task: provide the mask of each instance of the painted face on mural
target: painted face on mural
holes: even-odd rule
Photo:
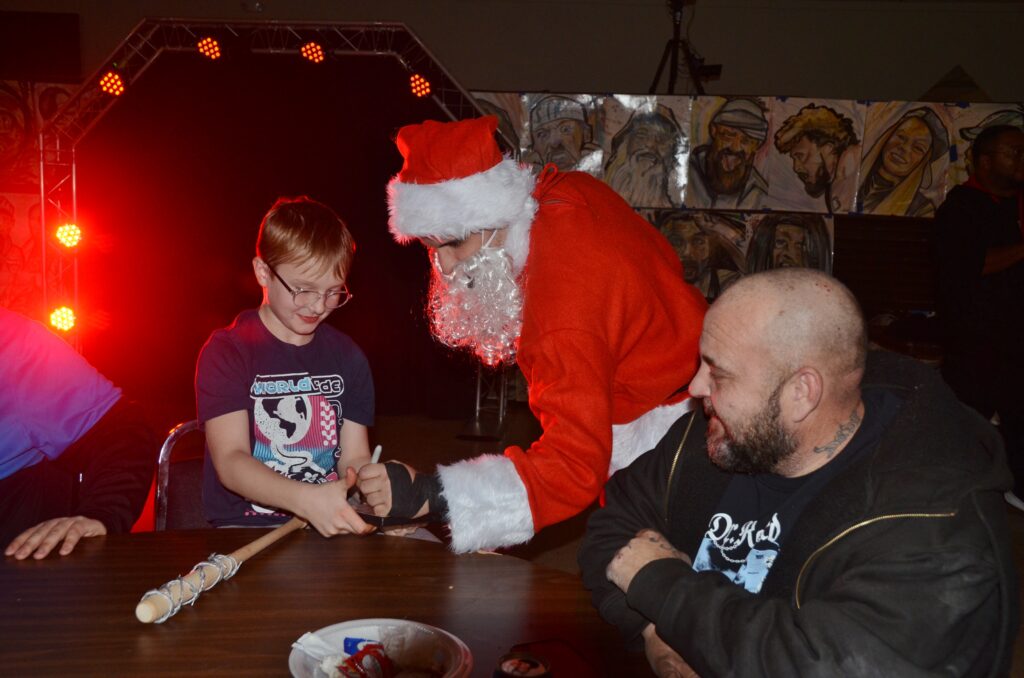
[[[804,135],[797,141],[789,152],[792,162],[793,170],[804,184],[805,191],[812,197],[820,197],[832,182],[837,162],[837,156],[834,144],[826,143],[820,145]]]
[[[711,246],[708,237],[693,220],[680,220],[671,222],[665,226],[664,231],[667,238],[682,262],[686,281],[692,284],[697,282],[707,269],[710,258]]]
[[[882,164],[880,169],[881,173],[889,179],[903,179],[912,173],[921,163],[930,152],[933,141],[931,132],[927,124],[915,117],[910,117],[903,121],[894,131],[886,142],[882,152]]]
[[[711,139],[711,147],[707,163],[708,183],[717,194],[730,195],[740,192],[747,181],[753,165],[754,156],[764,141],[748,135],[738,128],[712,123],[709,128]]]
[[[581,156],[584,143],[584,130],[581,122],[573,119],[557,119],[537,126],[533,133],[533,149],[542,159],[544,163],[553,163],[561,170],[571,170],[576,166]]]
[[[774,268],[797,267],[803,267],[807,265],[806,247],[807,231],[801,226],[792,224],[780,223],[775,230],[775,237],[773,243],[773,252],[772,256]]]

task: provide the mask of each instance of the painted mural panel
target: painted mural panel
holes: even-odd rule
[[[952,122],[952,144],[951,161],[947,175],[947,190],[966,181],[971,171],[970,149],[973,141],[984,128],[997,125],[1008,125],[1024,129],[1024,106],[1018,104],[978,103],[972,104],[949,105]]]
[[[657,211],[653,222],[676,251],[683,265],[686,280],[697,287],[709,301],[714,301],[728,286],[747,273],[786,267],[809,267],[832,273],[832,264],[834,225],[831,217],[818,214],[789,212],[754,213],[746,212],[670,209]]]
[[[802,98],[774,98],[771,103],[770,118],[771,148],[764,166],[771,187],[765,205],[771,209],[829,213],[844,213],[854,211],[866,110],[865,104],[844,100],[818,100]]]
[[[697,97],[693,103],[691,122],[691,151],[688,164],[688,177],[684,200],[686,207],[712,209],[759,209],[764,207],[769,189],[769,183],[764,173],[764,164],[768,151],[768,105],[765,99],[757,97]]]
[[[949,163],[950,127],[949,111],[945,105],[919,102],[877,102],[869,105],[867,114],[857,202],[860,213],[917,217],[931,217],[945,196],[946,172]]]
[[[602,118],[605,160],[602,178],[632,206],[642,212],[681,206],[686,179],[686,164],[689,148],[688,133],[690,97],[667,97],[617,95],[604,98]]]
[[[499,119],[498,130],[520,155],[523,150],[524,137],[528,134],[525,103],[525,96],[516,93],[504,92],[474,92],[473,96],[475,101],[485,114],[494,115]]]
[[[528,94],[524,96],[528,113],[526,129],[522,139],[525,149],[521,160],[534,166],[538,170],[550,162],[563,171],[576,170],[583,171],[601,177],[604,157],[601,145],[601,97],[583,94]]]

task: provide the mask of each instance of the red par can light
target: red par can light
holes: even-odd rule
[[[81,231],[77,225],[69,223],[63,225],[58,228],[55,235],[58,241],[67,248],[72,248],[78,245],[81,239]]]
[[[120,75],[116,72],[111,70],[106,73],[101,79],[99,84],[102,91],[113,96],[119,96],[124,92],[125,88],[124,82]]]
[[[197,48],[200,54],[212,60],[220,59],[221,53],[219,43],[215,38],[207,36],[201,39],[197,44]]]
[[[317,64],[322,63],[325,59],[325,54],[322,46],[315,42],[308,42],[300,48],[300,54],[306,59],[313,63]]]
[[[74,311],[70,308],[66,306],[61,306],[50,313],[50,324],[57,329],[66,332],[73,328],[76,322],[76,317]]]
[[[412,93],[417,97],[424,97],[430,93],[430,82],[418,74],[413,74],[410,78],[410,85]]]

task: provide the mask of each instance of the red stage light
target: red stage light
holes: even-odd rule
[[[205,37],[197,43],[198,51],[204,56],[212,60],[216,60],[221,56],[221,52],[218,41],[211,37]]]
[[[76,247],[82,240],[82,229],[77,226],[73,223],[67,223],[57,228],[56,236],[60,244],[68,248]]]
[[[301,47],[300,52],[302,56],[313,63],[322,63],[325,59],[325,54],[323,49],[317,42],[309,42]]]
[[[58,241],[66,247],[71,248],[75,247],[81,241],[81,231],[77,225],[68,223],[59,227],[56,232],[56,237]]]
[[[415,74],[410,77],[411,90],[414,95],[418,97],[422,97],[428,95],[430,92],[430,83],[424,78],[418,74]]]
[[[119,74],[114,71],[108,71],[100,81],[100,87],[103,92],[116,96],[120,96],[124,92],[125,88],[123,80]]]
[[[74,327],[76,320],[73,310],[65,306],[55,309],[50,316],[50,322],[52,326],[62,331],[66,332]]]

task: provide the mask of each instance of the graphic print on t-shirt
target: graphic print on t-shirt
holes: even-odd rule
[[[254,428],[254,457],[275,471],[287,477],[304,482],[316,484],[338,479],[335,467],[339,449],[338,431],[342,416],[339,397],[344,392],[344,380],[338,375],[311,376],[307,373],[276,375],[256,375],[249,393],[253,400]],[[270,511],[254,504],[252,508],[261,513]]]
[[[773,513],[771,517],[759,524],[755,519],[738,524],[728,513],[717,513],[712,516],[693,565],[696,571],[718,571],[751,593],[759,592],[767,575],[779,552],[779,540],[782,528],[778,513]]]

